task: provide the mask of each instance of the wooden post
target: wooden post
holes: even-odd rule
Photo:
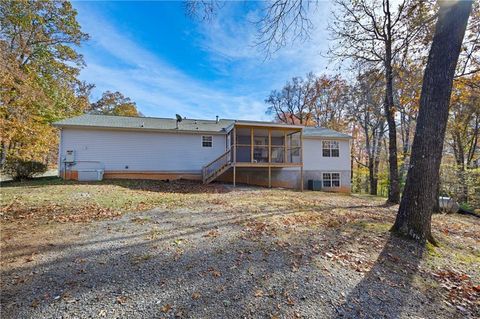
[[[301,171],[301,186],[300,188],[303,193],[304,188],[303,163],[303,128],[300,132],[300,153]]]
[[[300,168],[300,180],[301,186],[300,184],[300,189],[303,193],[304,189],[304,183],[303,164],[302,165]]]
[[[252,126],[250,130],[251,136],[251,163],[255,162],[254,161],[254,150],[253,146],[254,142],[254,130]]]
[[[233,187],[236,187],[236,166],[234,163],[233,170]]]
[[[269,127],[268,132],[268,162],[271,163],[271,143],[272,145],[271,140],[271,130]]]
[[[272,151],[271,132],[271,128],[268,128],[268,164],[269,162],[268,171],[268,187],[271,188],[271,169],[272,155],[271,157]]]
[[[284,158],[283,162],[286,163],[287,163],[287,131],[284,131]]]
[[[269,164],[268,171],[268,187],[271,188],[271,167]]]
[[[233,171],[233,187],[237,186],[236,185],[236,167],[237,143],[236,128],[234,125],[233,132]]]

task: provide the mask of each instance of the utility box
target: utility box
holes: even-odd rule
[[[308,189],[314,191],[319,191],[321,190],[321,186],[322,184],[320,180],[308,180]]]
[[[64,162],[67,163],[73,163],[75,161],[74,150],[66,150],[66,153]]]
[[[99,181],[103,180],[104,169],[85,169],[83,170],[78,170],[78,181]]]

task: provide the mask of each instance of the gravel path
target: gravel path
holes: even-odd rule
[[[34,237],[39,234],[21,234],[12,249],[4,251],[7,262],[2,268],[1,318],[280,318],[463,318],[465,314],[436,300],[434,295],[412,286],[420,252],[410,244],[394,238],[385,238],[386,244],[370,270],[364,273],[354,271],[329,257],[325,252],[338,244],[331,240],[339,235],[335,229],[321,231],[300,231],[288,239],[288,244],[265,231],[260,236],[247,227],[250,220],[273,212],[223,212],[220,206],[211,205],[188,210],[162,211],[158,210],[124,215],[121,219],[84,224],[66,224],[50,226],[42,230],[38,246],[22,245],[22,238]],[[402,257],[402,251],[412,258]]]

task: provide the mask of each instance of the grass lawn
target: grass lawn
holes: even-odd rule
[[[422,248],[411,242],[391,235],[389,229],[393,222],[398,206],[386,206],[383,199],[374,197],[247,187],[238,187],[235,191],[230,185],[214,184],[205,186],[194,182],[129,181],[125,180],[85,183],[71,182],[49,177],[21,183],[3,182],[0,201],[1,227],[2,307],[5,317],[93,316],[162,317],[220,317],[224,318],[247,317],[291,318],[298,317],[370,317],[404,318],[419,317],[459,318],[480,316],[480,220],[471,216],[455,215],[433,215],[433,232],[440,245]]]

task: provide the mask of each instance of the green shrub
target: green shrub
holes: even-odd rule
[[[3,168],[4,173],[12,177],[13,180],[31,179],[36,175],[44,173],[47,171],[47,165],[43,163],[36,161],[29,161],[18,159],[11,158],[6,161]]]

